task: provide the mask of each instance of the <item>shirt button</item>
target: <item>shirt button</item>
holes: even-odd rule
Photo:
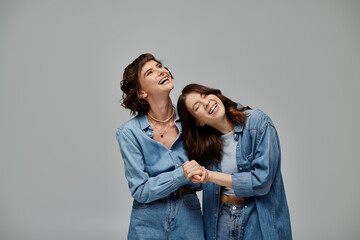
[[[247,205],[245,205],[245,208],[247,208]]]
[[[151,135],[151,132],[148,132],[148,135]]]
[[[216,191],[216,194],[218,194],[218,191]]]
[[[179,167],[179,164],[176,164],[177,167]]]
[[[235,210],[236,210],[236,206],[232,206],[232,209]]]
[[[244,226],[242,226],[241,229],[244,229]]]
[[[239,148],[239,146],[236,147]]]
[[[240,167],[239,170],[242,171],[242,167]]]
[[[213,215],[216,217],[216,214]]]

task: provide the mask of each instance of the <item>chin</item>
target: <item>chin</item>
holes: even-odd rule
[[[171,82],[166,85],[168,85],[167,88],[171,90],[174,88],[174,84]]]
[[[168,84],[166,85],[168,86],[163,86],[163,87],[159,93],[161,92],[164,93],[170,94],[170,93],[174,87],[175,86],[171,83],[170,83]]]

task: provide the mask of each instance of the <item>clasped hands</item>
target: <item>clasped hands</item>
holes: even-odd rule
[[[196,160],[190,160],[192,161],[187,161],[182,165],[184,174],[187,180],[191,180],[194,184],[201,183],[207,183],[205,182],[209,181],[209,173],[207,169],[206,169],[195,161]]]

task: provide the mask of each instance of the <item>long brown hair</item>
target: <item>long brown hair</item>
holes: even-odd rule
[[[138,93],[140,92],[141,88],[138,77],[139,73],[144,65],[149,61],[153,60],[161,64],[161,62],[155,58],[152,54],[148,53],[144,53],[146,54],[142,54],[124,69],[123,78],[120,83],[120,87],[123,92],[122,97],[122,106],[126,108],[130,109],[130,113],[133,115],[137,113],[146,113],[149,109],[149,105],[147,101],[143,99],[138,98]],[[171,77],[173,77],[170,71],[165,67],[169,72]]]
[[[209,126],[199,126],[196,124],[196,120],[188,111],[185,104],[187,94],[194,92],[206,95],[213,94],[217,96],[221,100],[224,105],[227,118],[235,125],[240,125],[245,126],[247,114],[242,112],[252,108],[248,107],[237,108],[237,104],[223,95],[220,90],[211,88],[197,84],[188,84],[182,91],[182,93],[179,97],[177,104],[177,108],[180,118],[182,126],[182,135],[184,142],[184,147],[188,152],[189,159],[194,159],[202,165],[206,165],[212,159],[217,165],[222,157],[222,144],[221,133],[217,130]]]

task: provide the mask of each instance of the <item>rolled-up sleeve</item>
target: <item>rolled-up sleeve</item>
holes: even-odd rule
[[[145,170],[145,165],[143,153],[139,145],[132,134],[125,128],[120,127],[116,132],[116,137],[119,144],[120,150],[125,167],[125,175],[127,179],[130,191],[134,199],[139,202],[147,203],[164,197],[177,189],[182,185],[187,182],[183,172],[182,167],[176,168],[171,171],[161,173],[151,178]]]
[[[264,123],[261,129],[259,129],[256,137],[257,143],[255,144],[254,157],[251,163],[251,168],[249,172],[244,172],[234,173],[232,177],[233,188],[236,196],[242,197],[261,196],[267,194],[271,187],[279,165],[281,156],[279,139],[275,128],[270,119]]]

